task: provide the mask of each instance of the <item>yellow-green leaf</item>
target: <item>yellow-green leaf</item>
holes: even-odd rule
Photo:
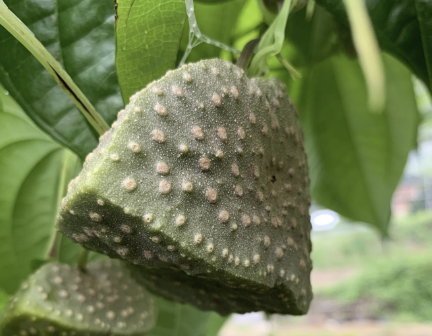
[[[116,66],[123,99],[126,103],[131,95],[145,87],[148,83],[163,76],[166,71],[175,67],[186,14],[184,1],[180,0],[117,0],[116,40],[117,44],[116,57]]]
[[[21,280],[25,279],[32,271],[32,260],[46,258],[54,235],[54,222],[58,206],[58,185],[64,150],[50,138],[36,127],[17,105],[13,101],[10,96],[6,95],[4,89],[0,86],[0,234],[0,287],[9,293],[13,293],[18,287]]]

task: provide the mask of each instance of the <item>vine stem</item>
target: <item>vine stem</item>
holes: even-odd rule
[[[201,33],[200,29],[199,29],[195,15],[194,3],[193,0],[185,0],[186,12],[188,19],[189,25],[189,29],[188,44],[183,56],[179,64],[180,68],[186,61],[186,60],[193,48],[197,46],[203,42],[209,44],[210,44],[236,54],[240,53],[238,50],[218,41],[213,40]]]
[[[81,272],[86,272],[86,267],[88,260],[89,254],[89,250],[82,248],[82,249],[78,258],[78,267]]]
[[[258,76],[267,75],[269,71],[267,60],[270,56],[274,56],[280,53],[281,49],[282,49],[285,37],[285,29],[292,4],[296,4],[299,0],[285,0],[277,16],[265,33],[262,36],[258,46],[258,50],[251,62],[248,73],[251,76]]]
[[[81,112],[100,135],[104,133],[109,129],[108,125],[91,103],[60,64],[48,51],[25,24],[13,13],[9,9],[6,5],[3,0],[0,0],[0,24],[20,42],[45,68],[52,76],[56,81],[70,97]]]
[[[379,46],[376,37],[364,0],[343,0],[347,12],[351,27],[353,40],[359,57],[359,61],[367,84],[369,100],[369,105],[372,111],[381,112],[385,105],[386,97],[384,68],[380,54]]]
[[[277,54],[276,57],[278,60],[285,68],[289,73],[292,79],[295,80],[302,77],[302,75],[296,70],[294,66],[289,63],[281,54]]]

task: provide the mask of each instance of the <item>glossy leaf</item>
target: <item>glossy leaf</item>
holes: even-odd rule
[[[222,326],[221,320],[225,319],[213,312],[207,312],[201,311],[189,305],[177,303],[159,298],[157,301],[158,305],[158,317],[156,327],[148,333],[148,336],[181,336],[185,335],[190,336],[215,336],[217,333],[217,329]]]
[[[312,195],[320,204],[356,221],[366,222],[386,234],[390,213],[390,204],[393,193],[401,176],[410,149],[414,146],[418,119],[415,99],[410,72],[392,57],[384,55],[388,96],[385,109],[380,114],[370,112],[367,103],[367,92],[358,62],[339,56],[331,58],[315,66],[303,85],[304,92],[299,107],[309,161]]]
[[[370,16],[376,32],[378,40],[382,49],[392,54],[407,65],[422,81],[429,84],[428,67],[425,58],[425,53],[423,48],[422,37],[416,10],[415,1],[411,0],[366,0]],[[315,0],[336,17],[339,21],[349,27],[343,2],[339,0]],[[429,10],[431,6],[429,0],[425,2]]]
[[[286,41],[288,48],[282,49],[282,55],[300,70],[306,71],[317,62],[319,62],[335,53],[335,46],[333,42],[335,31],[335,25],[332,16],[326,11],[319,6],[317,6],[311,19],[307,19],[306,9],[297,12],[291,13],[287,24]]]
[[[117,49],[116,54],[116,63],[121,90],[124,101],[128,101],[131,95],[145,87],[148,83],[163,76],[168,70],[176,67],[176,62],[186,14],[184,1],[180,0],[117,0],[117,13],[116,36]]]
[[[237,37],[243,36],[252,31],[258,27],[262,24],[262,16],[260,12],[258,4],[256,0],[246,0],[242,7],[235,24],[235,28],[234,29],[233,34]]]
[[[36,37],[30,29],[7,7],[3,1],[0,1],[0,24],[28,50],[48,72],[74,103],[75,105],[86,118],[86,119],[99,134],[103,134],[110,128],[102,117],[72,79],[62,66]]]
[[[114,30],[114,5],[109,1],[75,0],[66,0],[62,1],[50,0],[45,1],[33,0],[22,1],[6,0],[5,2],[14,13],[33,31],[36,36],[62,65],[108,123],[114,120],[118,111],[123,105],[119,92],[114,60],[115,53]],[[6,31],[0,26],[0,81],[35,123],[57,140],[83,157],[96,146],[98,136],[84,118],[71,100],[31,54]]]
[[[20,282],[31,273],[34,260],[46,258],[54,235],[54,222],[58,205],[57,192],[61,165],[64,154],[64,150],[33,124],[5,92],[4,89],[0,88],[0,232],[0,287],[9,293],[13,293],[18,287]]]
[[[424,55],[426,60],[429,78],[428,86],[429,85],[431,91],[432,89],[432,2],[428,0],[415,0],[416,7],[419,24],[422,37],[423,46],[424,50]]]

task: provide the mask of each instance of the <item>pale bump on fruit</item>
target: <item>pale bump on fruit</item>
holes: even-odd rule
[[[193,304],[204,310],[215,310],[222,314],[235,312],[264,311],[283,314],[304,314],[308,309],[312,294],[309,277],[311,269],[310,252],[309,184],[307,160],[297,113],[286,93],[286,87],[278,80],[249,79],[237,66],[220,60],[205,60],[170,72],[138,93],[135,100],[119,116],[115,128],[108,131],[66,196],[57,225],[59,230],[88,249],[130,262],[136,278],[152,291],[169,299]],[[128,145],[131,141],[140,145],[140,153],[135,153]],[[102,221],[92,220],[90,213],[97,213]],[[130,234],[122,229],[122,224],[130,227]],[[183,288],[179,296],[178,282]],[[199,294],[202,288],[208,295]]]
[[[61,335],[105,335],[109,329],[109,334],[115,336],[139,336],[154,328],[156,317],[156,307],[155,300],[149,292],[132,278],[128,269],[119,260],[99,260],[88,264],[85,273],[80,271],[77,267],[56,262],[45,264],[26,280],[22,284],[20,289],[12,298],[0,318],[0,335]]]

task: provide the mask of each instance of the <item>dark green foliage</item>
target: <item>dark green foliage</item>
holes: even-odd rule
[[[87,159],[82,173],[72,182],[67,196],[64,200],[58,222],[58,229],[87,248],[143,266],[164,269],[159,272],[164,280],[154,282],[151,290],[178,301],[178,289],[172,285],[180,277],[185,292],[181,301],[193,303],[203,309],[212,309],[222,313],[264,310],[271,312],[299,314],[307,311],[312,296],[309,279],[310,262],[309,182],[302,135],[296,111],[286,94],[284,85],[277,80],[249,80],[240,68],[219,60],[209,60],[185,66],[168,74],[132,97],[126,111],[121,111],[111,130],[101,138],[101,143]],[[152,282],[154,272],[142,268],[143,282]],[[209,294],[198,300],[199,287],[218,295],[219,299]]]
[[[21,289],[13,298],[0,319],[0,335],[6,336],[31,335],[51,335],[55,336],[74,335],[79,336],[108,335],[132,335],[139,336],[153,328],[155,321],[155,303],[151,295],[134,281],[118,260],[104,260],[89,264],[85,273],[68,265],[57,263],[46,264],[21,285]]]
[[[131,95],[144,87],[153,80],[162,76],[169,70],[176,67],[176,61],[183,28],[186,19],[185,0],[125,0],[116,2],[116,68],[123,99],[126,104]]]
[[[431,69],[430,44],[428,37],[430,29],[424,20],[428,18],[430,23],[431,8],[430,1],[416,0],[367,0],[366,2],[376,35],[382,49],[390,53],[396,57],[411,69],[414,74],[422,80],[431,88],[430,75],[427,68]],[[335,16],[335,18],[344,24],[348,27],[349,25],[343,1],[337,0],[317,0],[318,3]]]
[[[427,66],[429,81],[426,80],[425,84],[429,87],[432,93],[432,2],[428,0],[415,0],[416,9],[421,35],[425,58]]]
[[[109,123],[113,121],[116,111],[123,106],[115,68],[114,17],[114,1],[72,0],[27,0],[23,1],[5,0],[6,5],[28,26],[39,40],[61,64],[95,107]],[[35,58],[14,38],[0,25],[0,82],[10,93],[23,109],[39,127],[60,143],[84,158],[97,144],[97,134],[91,127],[69,97]]]

